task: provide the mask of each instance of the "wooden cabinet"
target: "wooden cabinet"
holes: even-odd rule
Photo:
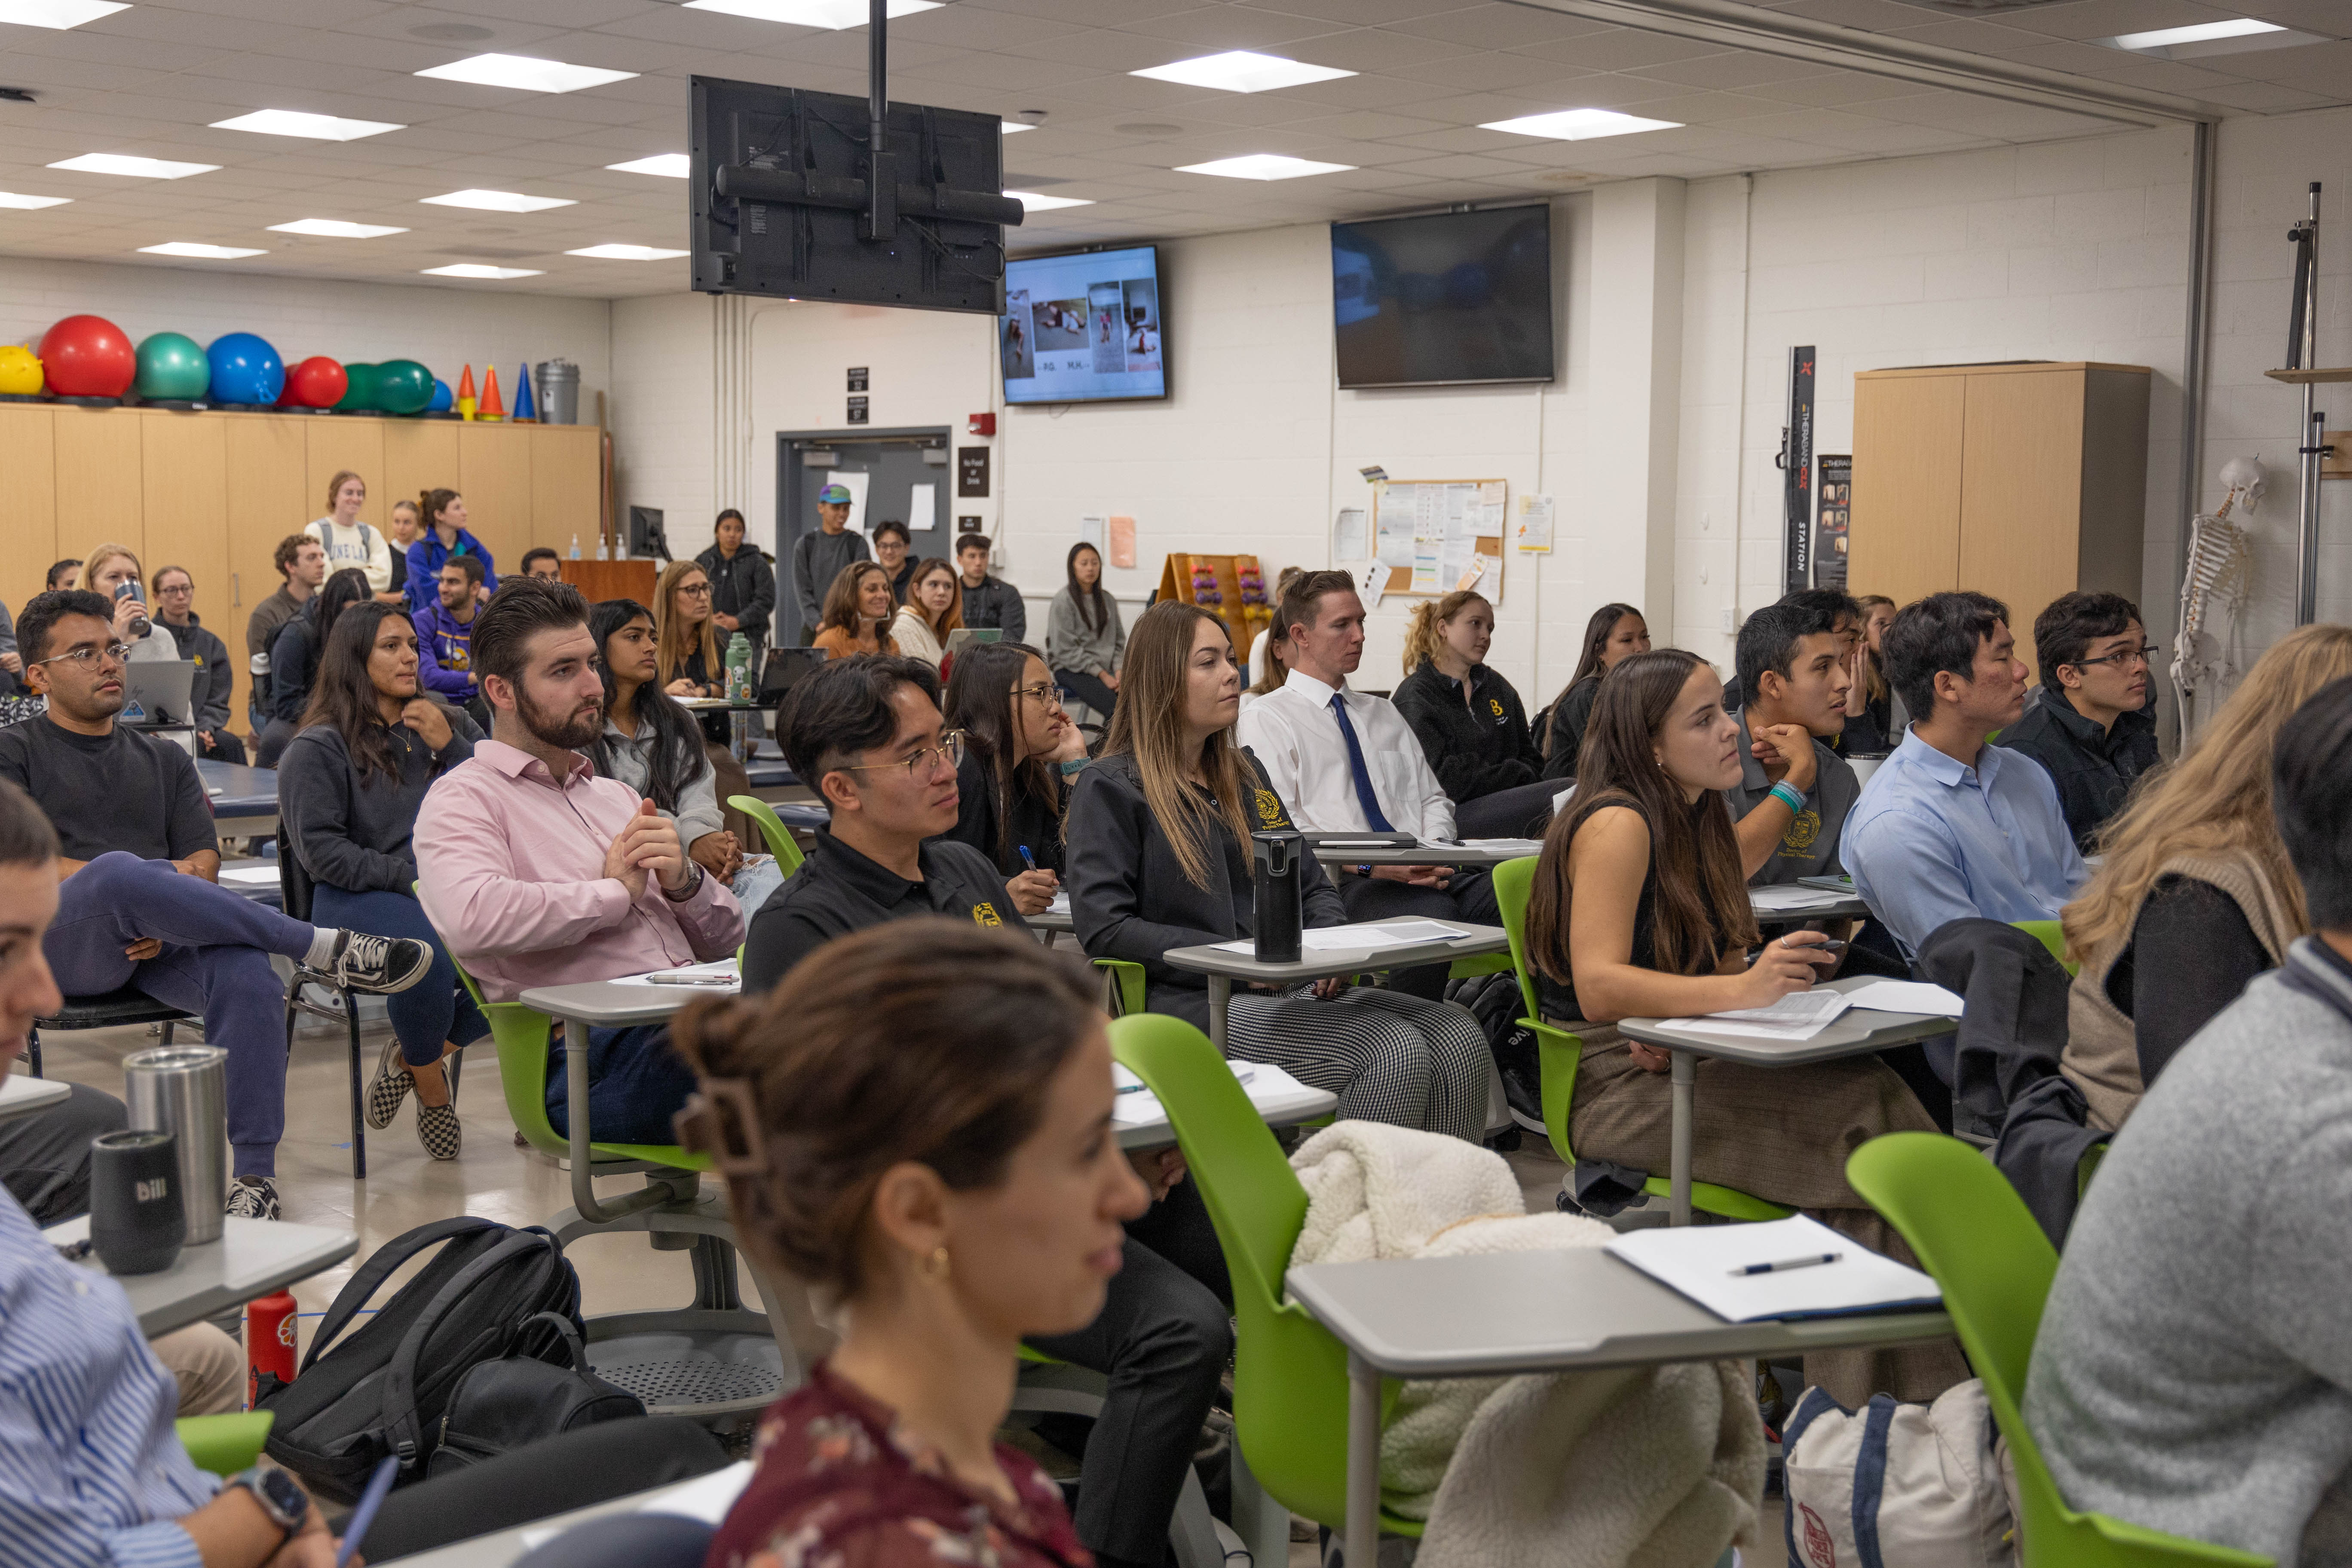
[[[2145,367],[2083,363],[2037,363],[1920,367],[1859,373],[1856,376],[1849,584],[1853,592],[1885,594],[1903,605],[1930,593],[1963,588],[1984,592],[2010,605],[2021,658],[2032,666],[2032,621],[2053,599],[2075,589],[2113,591],[2137,599],[2141,584],[2151,371]]]

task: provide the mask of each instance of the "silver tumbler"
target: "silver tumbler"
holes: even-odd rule
[[[176,1045],[136,1052],[124,1059],[129,1121],[131,1128],[173,1132],[187,1220],[186,1245],[193,1246],[216,1241],[222,1235],[228,1174],[226,1128],[226,1050],[216,1047]]]

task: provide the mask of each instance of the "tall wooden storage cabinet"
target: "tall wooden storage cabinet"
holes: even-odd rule
[[[1854,593],[1884,594],[1902,605],[1930,593],[1965,588],[1987,593],[2010,605],[2021,658],[2032,666],[2031,624],[2050,601],[2074,589],[2114,591],[2137,599],[2141,588],[2151,371],[2146,367],[2102,363],[2030,362],[1889,369],[1856,374],[1849,585]]]

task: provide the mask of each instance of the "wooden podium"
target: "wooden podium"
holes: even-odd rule
[[[636,559],[601,561],[583,559],[560,562],[562,581],[578,587],[592,604],[608,599],[631,598],[653,610],[656,585],[658,563],[651,560]]]

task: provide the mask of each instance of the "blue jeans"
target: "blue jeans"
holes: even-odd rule
[[[321,926],[341,927],[373,935],[424,941],[436,954],[426,974],[409,989],[385,996],[388,1013],[404,1060],[412,1067],[424,1068],[442,1058],[445,1041],[467,1046],[490,1033],[488,1023],[457,981],[455,967],[417,900],[409,895],[384,889],[353,892],[322,883],[315,885],[312,908],[313,920]]]
[[[597,1142],[675,1143],[673,1119],[696,1088],[696,1073],[669,1046],[667,1024],[618,1027],[592,1027],[588,1032],[590,1135]],[[559,1134],[569,1136],[565,1044],[551,1042],[546,1100],[551,1124]]]

